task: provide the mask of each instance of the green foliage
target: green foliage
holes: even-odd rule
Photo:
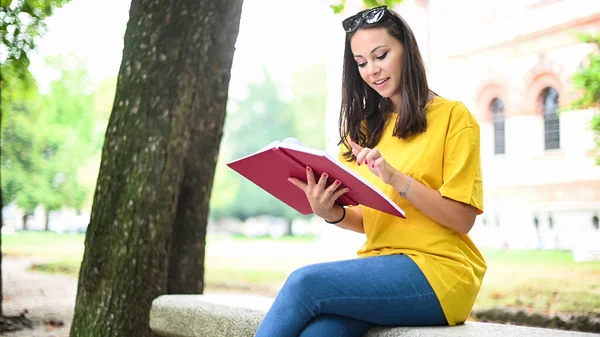
[[[325,135],[327,95],[326,68],[326,64],[315,64],[297,72],[294,76],[291,87],[293,98],[287,107],[293,119],[294,135],[307,145],[313,147],[323,149],[325,148]]]
[[[36,184],[41,177],[28,177],[26,173],[39,165],[38,158],[29,156],[40,144],[37,140],[40,131],[36,129],[40,103],[37,87],[34,80],[29,71],[29,62],[28,53],[35,48],[36,38],[43,34],[46,28],[45,19],[51,15],[55,9],[62,6],[70,0],[0,0],[0,32],[2,49],[0,49],[0,86],[1,92],[0,119],[7,119],[9,123],[2,123],[3,142],[1,167],[8,170],[2,182],[4,202],[9,202],[14,199],[25,208],[30,209],[38,202],[36,195]],[[20,183],[29,178],[26,185]],[[16,191],[22,191],[17,196]],[[11,116],[12,112],[18,115]],[[8,191],[3,190],[8,187]]]
[[[363,0],[363,2],[366,8],[371,8],[383,5],[387,5],[389,8],[393,8],[394,5],[400,4],[403,0]],[[346,4],[346,0],[340,0],[340,2],[330,5],[335,14],[339,14],[339,13],[343,12]]]
[[[3,202],[8,203],[14,200],[23,207],[32,210],[38,202],[32,196],[39,177],[28,177],[26,173],[38,166],[36,158],[29,155],[38,145],[36,139],[36,122],[39,118],[39,96],[37,87],[34,80],[28,72],[22,77],[14,65],[17,61],[8,59],[8,63],[2,64],[3,76],[2,101],[0,107],[3,114],[2,133],[2,182]],[[22,183],[26,181],[30,181],[27,187]],[[17,194],[17,190],[24,193]]]
[[[3,65],[8,60],[16,61],[19,70],[26,71],[29,62],[27,54],[35,48],[35,42],[36,38],[44,33],[46,28],[45,19],[51,15],[55,9],[61,7],[70,0],[0,0],[0,30],[1,40],[3,47],[2,53],[7,53],[0,56],[0,61]]]
[[[98,124],[106,126],[106,120],[101,120],[94,109],[94,98],[88,85],[90,80],[85,69],[85,62],[71,57],[48,59],[49,66],[58,72],[58,78],[50,83],[50,92],[45,95],[39,94],[37,86],[31,84],[26,87],[18,80],[12,81],[12,76],[5,76],[10,82],[18,85],[10,88],[11,99],[2,102],[2,111],[7,112],[6,121],[2,126],[3,138],[2,189],[5,202],[14,201],[30,213],[37,205],[42,205],[48,210],[58,209],[64,206],[81,209],[86,200],[93,192],[93,184],[82,184],[80,177],[82,167],[89,169],[88,161],[98,158],[102,140],[96,129]]]
[[[231,155],[234,157],[239,157],[260,149],[268,143],[289,136],[293,127],[293,119],[291,114],[286,108],[286,104],[281,97],[278,89],[278,85],[265,70],[263,75],[264,77],[262,81],[258,83],[251,83],[247,89],[247,97],[242,100],[232,102],[233,108],[228,112],[226,123],[227,131],[229,135],[228,139],[233,141]]]
[[[588,64],[575,73],[573,77],[573,85],[576,90],[581,90],[583,94],[582,97],[575,101],[572,105],[573,108],[586,108],[595,107],[596,109],[600,108],[600,35],[579,34],[580,40],[586,43],[590,43],[595,45],[595,50],[589,55]],[[591,128],[595,133],[597,148],[600,149],[600,112],[597,110],[590,123]],[[597,162],[600,166],[600,153],[597,157]]]
[[[317,64],[298,72],[294,77],[291,86],[292,99],[288,102],[281,97],[279,86],[265,70],[262,81],[250,84],[247,90],[247,97],[241,100],[231,100],[228,106],[224,135],[211,198],[211,217],[235,216],[243,219],[255,216],[268,215],[291,219],[302,216],[294,210],[227,167],[224,162],[250,154],[277,140],[282,140],[288,137],[296,137],[308,145],[319,148],[325,148],[325,116],[327,88],[325,78],[325,65]]]
[[[247,89],[247,96],[244,100],[232,101],[226,118],[224,138],[223,142],[224,152],[228,154],[230,159],[241,157],[258,150],[274,140],[280,140],[289,136],[293,133],[293,118],[278,90],[278,85],[265,70],[263,80],[258,83],[251,83]],[[228,172],[218,172],[217,177],[228,177],[227,181],[218,179],[215,184],[215,197],[217,203],[224,198],[232,201],[222,211],[241,218],[262,214],[271,214],[277,216],[289,217],[293,215],[288,206],[282,203],[269,194],[239,175]],[[232,188],[223,185],[232,186],[238,190],[234,199],[231,194]],[[225,166],[223,169],[231,170]]]

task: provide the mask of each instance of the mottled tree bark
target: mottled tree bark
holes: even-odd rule
[[[123,58],[119,74],[116,96],[106,135],[101,164],[80,274],[74,319],[71,330],[71,337],[90,336],[151,336],[148,319],[152,299],[167,292],[198,293],[203,289],[204,242],[210,193],[222,132],[234,45],[238,32],[242,0],[206,0],[184,1],[158,0],[133,0],[126,32]]]
[[[213,180],[223,129],[228,91],[235,44],[239,28],[239,18],[241,14],[242,0],[232,1],[212,1],[218,3],[217,8],[205,1],[202,21],[206,23],[202,33],[203,48],[197,56],[200,72],[205,75],[200,78],[198,98],[193,102],[190,133],[191,139],[185,166],[184,178],[180,191],[173,238],[174,243],[170,257],[168,293],[203,293],[203,285],[205,240],[210,198]]]

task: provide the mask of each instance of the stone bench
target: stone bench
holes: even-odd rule
[[[167,337],[253,337],[256,330],[266,311],[273,300],[269,298],[239,295],[216,295],[164,295],[156,298],[153,302],[150,314],[150,327],[156,335]],[[556,337],[568,336],[575,337],[593,336],[598,337],[597,334],[497,324],[486,323],[468,322],[461,325],[450,327],[377,327],[369,330],[363,337],[417,337],[424,336],[457,337],[486,337],[527,336]]]

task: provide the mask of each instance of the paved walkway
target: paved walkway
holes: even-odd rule
[[[3,308],[5,316],[15,316],[25,309],[29,312],[27,316],[35,322],[34,330],[24,330],[19,332],[5,334],[6,337],[69,337],[70,325],[74,310],[77,286],[76,278],[26,271],[31,264],[38,260],[24,257],[12,257],[4,256],[2,262],[3,284]],[[62,321],[66,324],[60,328],[47,327],[44,322],[52,319]]]

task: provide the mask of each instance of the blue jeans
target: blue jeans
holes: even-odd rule
[[[417,265],[407,255],[387,255],[309,265],[295,270],[288,278],[257,330],[256,337],[341,337],[360,336],[374,325],[391,326],[408,326],[447,325],[441,306],[431,286]]]

